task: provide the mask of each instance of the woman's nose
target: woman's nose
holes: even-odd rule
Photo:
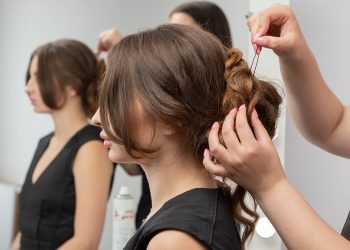
[[[31,88],[29,84],[29,80],[25,86],[25,93],[28,95],[30,95],[31,91]]]
[[[93,125],[97,126],[101,126],[100,114],[100,110],[99,107],[93,116],[91,120],[92,120]]]

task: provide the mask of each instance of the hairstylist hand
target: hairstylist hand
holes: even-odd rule
[[[219,124],[215,122],[209,134],[209,142],[210,152],[206,149],[204,153],[204,158],[203,163],[207,170],[214,175],[228,177],[251,192],[253,196],[259,196],[263,192],[267,191],[280,181],[286,179],[285,175],[283,170],[276,150],[266,130],[259,119],[255,109],[252,114],[251,121],[254,131],[254,135],[247,121],[246,112],[246,108],[243,104],[239,109],[233,109],[226,117],[222,127],[222,135],[226,148],[219,142]],[[213,163],[211,156],[218,160],[218,164]],[[233,131],[236,126],[237,134]]]
[[[107,30],[100,33],[98,43],[97,49],[97,53],[104,52],[108,51],[108,50],[122,39],[122,36],[120,32],[114,28]]]
[[[302,52],[304,47],[308,47],[306,43],[296,18],[292,10],[288,6],[280,4],[276,4],[272,6],[256,13],[248,19],[247,23],[251,32],[251,40],[255,49],[260,54],[260,47],[271,48],[279,57],[286,57],[290,59],[298,59]]]

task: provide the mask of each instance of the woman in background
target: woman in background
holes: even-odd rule
[[[220,7],[213,3],[206,1],[193,1],[195,2],[190,2],[180,5],[173,10],[170,15],[170,23],[187,25],[200,27],[209,32],[213,34],[227,47],[233,47],[232,38],[228,21],[224,13]]]
[[[203,154],[207,154],[208,141],[207,137],[213,122],[221,122],[230,113],[236,113],[238,108],[245,113],[256,115],[255,108],[263,118],[263,122],[270,136],[274,135],[281,99],[276,89],[271,83],[257,79],[252,74],[240,51],[226,48],[215,36],[201,29],[180,25],[164,25],[157,28],[125,37],[109,51],[107,69],[101,91],[100,109],[93,118],[94,123],[103,127],[102,137],[110,149],[109,158],[115,162],[141,165],[149,181],[152,201],[152,208],[144,223],[126,245],[126,250],[181,249],[244,249],[245,242],[253,232],[257,214],[245,205],[244,199],[246,191],[239,186],[231,194],[231,188],[215,181],[214,177],[206,172],[202,164]],[[236,221],[243,225],[244,229],[242,238],[237,234]],[[250,215],[248,219],[242,215],[241,210]]]
[[[225,46],[232,47],[233,44],[229,24],[223,11],[216,4],[205,1],[195,1],[183,4],[175,8],[170,15],[170,23],[200,27],[215,35]],[[133,164],[120,164],[129,175],[142,175],[142,191],[136,215],[135,223],[137,229],[141,226],[143,221],[149,213],[152,206],[149,187],[147,179],[141,167]],[[122,36],[118,30],[114,28],[100,33],[97,47],[98,53],[102,52],[106,52],[114,45],[122,39]]]
[[[97,91],[97,84],[105,68],[103,61],[98,61],[92,51],[83,43],[73,40],[64,39],[42,45],[34,51],[31,57],[28,69],[25,90],[36,113],[49,113],[53,119],[55,130],[40,140],[21,191],[20,200],[20,213],[19,226],[20,232],[17,237],[17,242],[20,242],[20,249],[26,250],[39,249],[51,249],[70,250],[97,249],[103,228],[106,206],[113,175],[113,167],[99,137],[100,129],[89,124],[89,118],[96,111]]]

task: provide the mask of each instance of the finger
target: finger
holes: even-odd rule
[[[103,47],[104,48],[103,42],[103,38],[100,36],[98,40],[97,49],[98,52],[103,52],[104,51]]]
[[[224,141],[227,148],[228,149],[235,152],[240,145],[240,143],[235,132],[234,131],[234,124],[237,113],[237,109],[236,108],[232,110],[231,110],[224,120],[222,128],[222,136]]]
[[[273,50],[277,50],[282,46],[280,45],[285,44],[285,39],[281,37],[265,36],[264,36],[254,39],[253,43],[257,46],[273,49]]]
[[[250,26],[252,43],[254,43],[254,40],[262,36],[268,35],[269,29],[272,25],[277,26],[282,28],[285,23],[286,20],[288,19],[293,15],[291,10],[290,10],[288,6],[281,4],[276,4],[271,7],[256,13],[250,18],[252,19],[248,21],[248,25]]]
[[[230,175],[226,169],[220,164],[214,164],[212,160],[209,152],[208,149],[205,149],[204,153],[203,162],[204,167],[208,170],[207,171],[213,175],[225,177],[227,177]]]
[[[256,24],[256,19],[257,13],[253,14],[250,18],[248,18],[246,25],[247,24],[249,31],[251,34],[251,42],[253,42],[254,37],[252,37],[253,28]]]
[[[251,119],[254,132],[256,139],[260,142],[271,142],[271,139],[267,131],[260,120],[258,116],[258,114],[255,109],[254,109],[252,113]]]
[[[220,143],[219,136],[219,132],[220,126],[218,122],[215,122],[208,136],[208,142],[210,150],[210,152],[215,158],[221,162],[227,162],[230,157],[229,154],[228,150]]]
[[[239,139],[242,145],[250,145],[256,142],[255,138],[251,129],[249,125],[247,120],[246,109],[245,105],[243,105],[239,108],[238,113],[236,119],[236,128]]]
[[[251,40],[254,45],[254,40],[259,37],[266,34],[270,26],[270,21],[262,12],[258,12],[260,13],[257,13],[249,20],[248,25],[251,32]]]

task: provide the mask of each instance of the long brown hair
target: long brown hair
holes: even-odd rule
[[[271,83],[260,80],[253,76],[246,63],[242,58],[242,53],[235,49],[226,49],[215,36],[201,29],[179,25],[162,25],[157,28],[125,37],[115,46],[111,50],[108,56],[106,73],[101,91],[100,103],[101,120],[107,134],[112,140],[124,146],[129,154],[136,152],[146,154],[156,149],[139,147],[135,133],[137,126],[134,121],[136,100],[141,104],[148,120],[152,122],[158,121],[172,126],[181,140],[184,150],[191,152],[201,162],[204,149],[208,147],[208,134],[214,121],[222,121],[230,110],[243,104],[247,105],[248,117],[255,107],[262,121],[270,136],[274,135],[281,97]],[[246,190],[238,186],[232,196],[232,206],[234,218],[245,226],[242,238],[242,250],[246,241],[253,231],[258,215],[247,206],[244,201]],[[251,217],[249,219],[241,215],[241,208]]]
[[[104,61],[98,60],[92,51],[84,44],[78,41],[69,39],[63,39],[45,44],[39,47],[32,53],[27,71],[26,80],[26,84],[30,78],[29,69],[33,57],[38,56],[38,67],[37,76],[39,87],[44,102],[50,109],[59,109],[64,105],[66,98],[64,90],[66,86],[71,86],[82,99],[82,105],[87,116],[91,117],[97,109],[97,94],[98,84],[105,70],[105,66]]]

